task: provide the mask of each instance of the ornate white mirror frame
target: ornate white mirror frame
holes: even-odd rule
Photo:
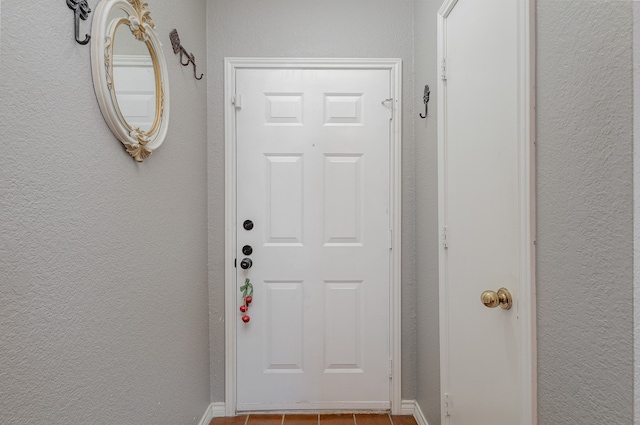
[[[94,86],[98,102],[104,118],[112,132],[123,144],[130,155],[138,162],[144,161],[156,149],[162,144],[167,133],[169,118],[169,93],[166,62],[158,36],[155,30],[155,25],[147,9],[148,3],[137,0],[102,0],[97,7],[93,22],[91,45],[92,69]],[[116,32],[121,25],[126,25],[136,40],[146,44],[152,64],[155,81],[155,117],[148,130],[142,129],[125,117],[118,102],[114,80],[114,49]]]

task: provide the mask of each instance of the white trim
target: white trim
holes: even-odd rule
[[[401,415],[411,415],[415,418],[418,425],[429,425],[419,405],[416,400],[402,400],[402,408]]]
[[[256,58],[225,58],[225,90],[224,95],[225,111],[225,276],[225,395],[227,416],[234,416],[237,404],[236,387],[235,331],[237,316],[235,312],[235,272],[234,263],[236,248],[235,234],[236,198],[236,135],[234,107],[231,102],[231,98],[235,93],[235,70],[243,68],[256,68],[260,69],[279,68],[318,69],[385,69],[390,71],[391,85],[391,96],[395,102],[394,117],[392,121],[390,138],[391,148],[391,223],[393,233],[390,275],[390,316],[390,354],[392,362],[390,397],[392,415],[401,412],[401,242],[401,230],[402,138],[401,128],[402,124],[402,64],[401,59],[358,59]]]
[[[401,357],[401,327],[402,317],[401,313],[402,265],[401,261],[402,209],[402,61],[398,59],[386,64],[391,70],[391,96],[395,101],[395,109],[391,126],[390,142],[391,146],[391,165],[390,169],[391,175],[391,227],[393,233],[390,274],[391,295],[390,300],[391,306],[390,313],[391,321],[390,334],[392,369],[391,392],[391,414],[397,414],[401,408]]]
[[[537,425],[537,355],[536,312],[535,240],[536,236],[535,173],[535,60],[535,0],[518,0],[518,16],[519,88],[518,98],[520,167],[519,195],[520,223],[520,279],[518,310],[522,337],[520,350],[522,366],[520,382],[521,384],[520,425]]]
[[[376,401],[352,402],[331,401],[327,402],[312,402],[304,404],[304,409],[300,409],[300,403],[293,402],[289,403],[237,403],[237,413],[256,413],[261,412],[290,414],[299,413],[311,413],[320,412],[324,413],[337,412],[346,412],[350,413],[363,412],[388,412],[390,403],[387,401],[380,402]]]
[[[415,406],[415,410],[413,414],[414,417],[419,425],[429,425],[418,403],[416,402]]]
[[[153,67],[153,61],[149,55],[113,55],[113,66],[126,67]]]
[[[444,67],[444,60],[446,56],[446,19],[458,0],[446,0],[442,5],[438,13],[437,22],[437,63],[438,71],[437,94],[437,145],[438,167],[438,238],[445,238],[440,234],[444,228],[442,221],[447,212],[443,194],[447,192],[446,179],[445,181],[447,158],[445,140],[447,136],[446,126],[447,118],[444,112],[447,104],[446,93],[446,86],[443,82],[444,72],[440,67]],[[442,246],[445,240],[438,240],[439,252],[438,258],[439,282],[439,292],[440,360],[441,382],[440,407],[445,405],[444,395],[450,385],[450,379],[448,363],[449,355],[448,336],[449,332],[446,311],[444,306],[448,305],[449,295],[448,291],[447,276],[445,272],[447,263]],[[447,424],[444,412],[441,407],[441,421],[443,425]]]
[[[223,417],[227,416],[226,411],[225,402],[216,402],[209,405],[199,423],[199,425],[209,425],[213,418]]]
[[[446,0],[442,5],[438,13],[439,17],[447,18],[455,6],[457,4],[458,0]]]
[[[212,410],[213,404],[210,404],[207,408],[199,423],[199,425],[209,425],[214,416],[213,417],[213,412]]]
[[[402,408],[400,414],[403,415],[414,415],[414,413],[416,409],[417,402],[414,400],[402,400]]]
[[[230,98],[235,92],[235,65],[225,58],[225,73],[224,77],[225,85],[224,101],[225,107],[224,127],[225,135],[225,399],[227,416],[234,416],[236,412],[236,359],[235,352],[236,340],[235,336],[236,320],[236,315],[230,313],[235,311],[235,271],[234,263],[236,248],[235,232],[236,222],[236,146],[235,142],[236,134],[234,109]]]
[[[634,156],[633,171],[634,203],[633,215],[634,229],[634,286],[633,290],[634,296],[634,365],[634,425],[640,425],[640,260],[639,256],[640,250],[640,2],[634,1],[633,6],[634,25],[633,56],[634,92],[633,96],[634,124],[634,135],[633,148]]]
[[[535,92],[534,88],[535,74],[535,0],[518,0],[518,50],[520,54],[518,67],[519,77],[518,97],[519,101],[519,165],[520,171],[519,190],[521,273],[519,277],[520,285],[519,289],[520,299],[518,303],[522,338],[520,350],[522,366],[521,385],[522,393],[519,425],[535,425],[537,421],[536,317],[535,294],[535,162]],[[449,352],[448,341],[448,319],[445,308],[449,299],[444,248],[439,243],[439,298],[441,377],[441,405],[444,405],[444,395],[448,390],[450,383],[448,367]],[[440,77],[438,83],[438,129],[439,229],[444,228],[443,218],[447,216],[446,204],[443,197],[447,189],[446,168],[439,164],[446,164],[447,154],[445,142],[447,137],[446,130],[446,86]],[[437,52],[437,62],[440,67],[446,57],[446,19],[459,0],[447,0],[439,10],[437,24],[438,43]],[[442,411],[442,424],[449,423]]]
[[[212,403],[210,407],[213,419],[214,418],[221,417],[225,417],[226,415],[226,407],[225,402],[215,402],[217,403]]]

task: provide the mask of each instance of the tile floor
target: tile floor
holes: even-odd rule
[[[214,418],[209,425],[418,425],[413,416],[400,416],[384,414],[297,414],[277,415],[252,414],[242,416],[219,418]]]

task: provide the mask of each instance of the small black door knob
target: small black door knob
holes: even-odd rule
[[[242,269],[248,269],[252,267],[252,260],[248,258],[246,258],[242,260],[240,265]]]
[[[252,247],[249,245],[245,245],[242,249],[242,253],[245,255],[251,255],[253,251]]]
[[[250,231],[248,230],[252,230],[254,226],[254,223],[250,220],[245,220],[243,224],[244,229]]]

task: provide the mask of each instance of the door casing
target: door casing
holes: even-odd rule
[[[520,413],[519,425],[537,425],[536,317],[535,294],[535,90],[535,0],[515,0],[518,5],[518,119],[519,179],[518,186],[520,259],[518,315],[520,319],[521,344],[518,350],[522,367],[519,379],[521,384]],[[446,161],[445,144],[447,139],[445,110],[447,103],[447,91],[442,79],[446,72],[446,19],[460,0],[446,0],[438,12],[437,31],[438,48],[437,61],[439,69],[438,92],[438,175],[439,230],[444,231],[446,213],[445,209],[446,179],[445,168]],[[449,302],[444,247],[444,239],[439,247],[439,308],[440,330],[441,386],[441,416],[442,424],[448,423],[444,407],[448,402],[446,395],[449,377],[448,326],[447,306]]]
[[[236,99],[235,85],[235,70],[240,69],[364,69],[389,70],[392,114],[390,129],[390,201],[392,233],[391,238],[390,269],[390,332],[391,384],[390,389],[392,414],[401,414],[401,238],[401,197],[402,171],[401,167],[402,149],[401,116],[402,94],[402,59],[319,59],[297,58],[225,58],[224,92],[225,130],[225,335],[225,411],[227,416],[235,416],[237,403],[236,392],[236,344],[235,331],[237,323],[236,305],[236,272],[234,264],[236,250],[236,160],[236,134],[235,111],[236,107],[241,107],[241,99]]]

